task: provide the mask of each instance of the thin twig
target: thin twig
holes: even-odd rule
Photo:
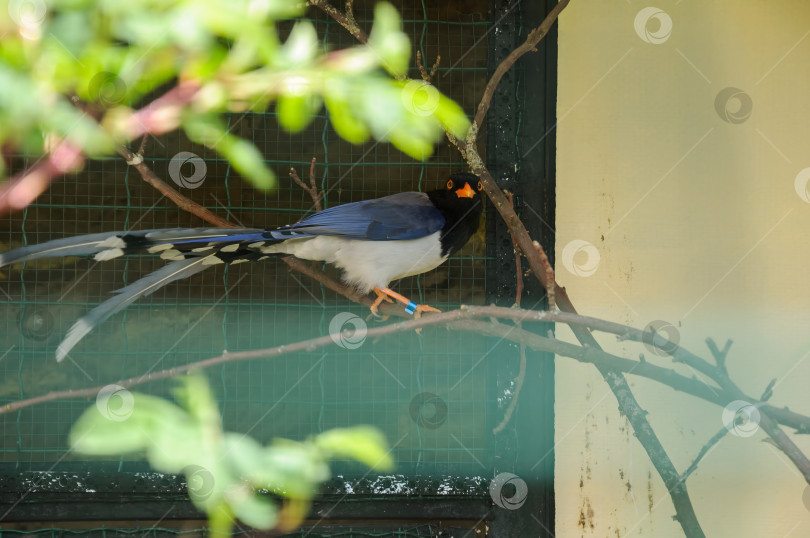
[[[142,155],[134,154],[126,146],[119,146],[117,151],[126,161],[138,171],[143,180],[147,182],[182,209],[189,212],[210,223],[218,227],[233,228],[238,227],[233,224],[181,194],[161,179],[144,163]]]
[[[313,202],[315,210],[318,212],[322,210],[322,203],[323,193],[318,190],[316,183],[314,169],[315,169],[316,157],[313,157],[311,163],[309,174],[310,185],[308,186],[301,180],[297,172],[294,168],[291,168],[289,174],[292,179],[303,189],[309,194]]]
[[[516,408],[521,391],[525,380],[526,364],[526,344],[520,343],[520,361],[519,372],[514,381],[515,385],[513,395],[501,421],[493,430],[493,434],[498,434],[507,426]],[[520,252],[512,236],[512,241],[516,267],[516,293],[514,307],[519,309],[521,305],[522,294],[524,289]],[[506,196],[514,209],[514,198],[511,192],[504,191]],[[518,320],[517,327],[522,329],[522,324]]]
[[[556,282],[554,270],[551,265],[549,260],[542,246],[537,241],[533,241],[533,245],[538,254],[542,266],[544,267],[546,276],[544,283],[548,299],[549,309],[553,310],[557,308],[556,302],[555,287]]]
[[[601,364],[610,369],[646,376],[671,385],[677,390],[683,390],[689,393],[700,392],[694,388],[702,384],[698,381],[684,377],[671,370],[650,364],[644,364],[589,348],[538,335],[522,329],[507,326],[490,322],[474,321],[469,318],[490,318],[493,314],[492,308],[498,308],[496,312],[507,318],[512,318],[515,312],[528,312],[508,308],[488,307],[487,311],[476,307],[463,306],[459,309],[439,314],[425,315],[418,319],[413,319],[367,329],[366,339],[375,338],[433,325],[480,334],[499,336],[534,349],[572,358],[581,362]],[[276,357],[296,352],[309,352],[334,343],[334,334],[265,349],[236,352],[224,352],[218,356],[176,367],[118,381],[117,384],[127,388],[144,383],[181,375],[195,369],[203,369],[229,362]],[[13,402],[0,406],[0,414],[7,414],[26,407],[46,402],[65,399],[94,397],[105,385],[83,389],[56,391],[30,398]],[[556,313],[544,312],[551,318]]]
[[[716,344],[712,338],[707,338],[706,342],[718,367],[727,374],[726,362],[726,357],[732,344],[732,340],[728,340],[722,350],[719,350]]]
[[[317,7],[332,18],[342,26],[362,44],[368,43],[368,36],[358,25],[354,17],[352,6],[352,0],[347,1],[346,6],[346,12],[342,13],[337,9],[329,4],[326,0],[308,0],[308,5]]]
[[[424,65],[422,56],[421,51],[417,50],[416,55],[416,61],[417,67],[420,73],[421,78],[426,82],[431,83],[431,82],[437,71],[441,60],[441,56],[437,55],[436,59],[429,73]]]
[[[487,84],[474,119],[475,125],[480,129],[491,102],[494,93],[501,79],[511,68],[520,57],[529,52],[536,51],[536,47],[547,34],[560,14],[568,4],[570,0],[560,0],[548,14],[539,26],[530,31],[524,43],[514,49],[497,67]]]
[[[514,236],[510,232],[510,236],[512,240],[513,249],[515,257],[516,271],[516,291],[515,306],[520,309],[522,294],[524,287],[523,274],[521,260],[521,253]],[[513,210],[514,210],[514,195],[509,191],[504,190],[504,194]]]
[[[724,426],[711,438],[707,442],[701,449],[692,464],[682,474],[680,479],[682,483],[684,481],[697,469],[699,463],[702,459],[730,430]]]
[[[773,393],[773,389],[776,383],[777,379],[773,378],[769,383],[766,388],[763,392],[759,399],[763,402],[768,401],[772,397]]]
[[[145,148],[147,140],[148,140],[149,134],[144,134],[141,141],[137,154],[141,156],[142,157],[144,156]]]
[[[498,435],[508,424],[516,408],[519,396],[524,383],[527,363],[526,352],[526,345],[523,343],[520,344],[520,361],[519,372],[514,381],[515,385],[512,398],[507,408],[501,421],[493,430],[493,434]]]

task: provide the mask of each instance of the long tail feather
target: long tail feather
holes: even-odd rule
[[[95,254],[109,248],[104,242],[127,232],[107,232],[105,233],[92,234],[55,240],[40,244],[23,247],[7,252],[0,253],[0,267],[17,262],[49,257],[78,256]]]
[[[16,249],[8,252],[0,253],[0,267],[14,263],[49,257],[82,256],[95,255],[96,260],[103,261],[117,257],[129,252],[135,252],[165,245],[169,248],[176,243],[181,244],[208,243],[226,243],[262,239],[262,229],[200,228],[174,228],[167,229],[107,232],[60,239]]]
[[[76,344],[87,334],[114,314],[124,309],[139,298],[150,294],[168,283],[191,276],[215,264],[234,263],[263,259],[279,252],[269,251],[270,247],[299,236],[287,230],[281,231],[238,228],[175,228],[166,229],[110,232],[60,239],[36,245],[28,246],[0,254],[0,267],[14,263],[50,257],[79,256],[93,255],[97,261],[104,261],[132,253],[152,253],[172,262],[158,270],[119,290],[117,294],[92,310],[73,325],[56,350],[57,361],[62,361]]]
[[[124,309],[137,299],[148,295],[160,288],[174,281],[186,278],[208,268],[211,264],[205,264],[205,260],[212,256],[208,256],[182,260],[171,263],[125,287],[116,291],[117,295],[109,299],[95,308],[76,322],[71,328],[64,339],[57,348],[56,355],[57,362],[61,362],[75,345],[94,328],[116,313]]]

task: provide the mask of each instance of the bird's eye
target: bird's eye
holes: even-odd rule
[[[453,181],[452,180],[448,180],[446,185],[447,189],[452,189],[454,185]]]
[[[483,190],[483,185],[481,181],[479,181],[477,185],[477,190],[479,191]]]

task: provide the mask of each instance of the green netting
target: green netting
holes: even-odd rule
[[[53,391],[99,385],[231,351],[270,347],[328,333],[331,319],[342,311],[366,317],[367,309],[351,303],[276,260],[216,268],[163,289],[116,316],[88,336],[61,365],[54,362],[54,350],[71,323],[114,291],[159,267],[163,262],[144,255],[104,263],[73,259],[28,263],[23,271],[5,268],[0,277],[0,404]],[[222,366],[206,371],[219,398],[226,428],[266,441],[278,436],[298,439],[332,427],[366,423],[381,427],[393,447],[398,474],[437,476],[491,475],[493,456],[487,440],[492,424],[502,418],[496,402],[487,400],[486,369],[480,365],[487,348],[483,338],[427,328],[421,335],[410,333],[365,343],[352,352],[335,346],[321,350]],[[449,172],[465,170],[458,152],[443,142],[429,162],[415,162],[388,144],[351,145],[337,137],[322,113],[305,132],[293,135],[278,129],[273,110],[265,114],[232,115],[228,124],[234,133],[253,140],[281,179],[278,190],[263,194],[246,183],[218,155],[175,134],[146,140],[146,164],[169,182],[168,163],[180,150],[194,152],[205,160],[208,174],[199,189],[179,189],[194,201],[240,225],[267,228],[296,221],[313,208],[309,195],[287,178],[290,165],[306,180],[311,157],[317,157],[316,176],[327,206],[405,191],[439,188]],[[160,195],[120,158],[89,162],[85,169],[56,183],[27,210],[0,221],[0,247],[4,249],[79,234],[114,230],[201,226],[202,222]],[[402,3],[397,5],[414,44],[429,64],[442,55],[434,84],[472,113],[487,80],[486,3]],[[93,400],[62,400],[0,416],[0,459],[13,471],[42,465],[55,471],[79,458],[67,452],[66,437],[71,424]],[[395,290],[441,309],[485,301],[485,250],[483,229],[468,246],[435,271],[396,283]],[[325,48],[341,48],[355,44],[348,32],[313,8],[309,10]],[[371,1],[355,5],[361,26],[369,28]],[[140,391],[166,395],[170,382],[157,382],[136,387]],[[338,464],[337,469],[349,476],[364,475],[363,468]],[[14,164],[19,168],[32,164],[22,155]],[[424,418],[414,420],[414,404]]]

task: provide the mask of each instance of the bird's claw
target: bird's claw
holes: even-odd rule
[[[441,310],[440,310],[428,305],[418,305],[415,309],[413,314],[415,319],[419,319],[423,312],[430,312],[441,313]]]

